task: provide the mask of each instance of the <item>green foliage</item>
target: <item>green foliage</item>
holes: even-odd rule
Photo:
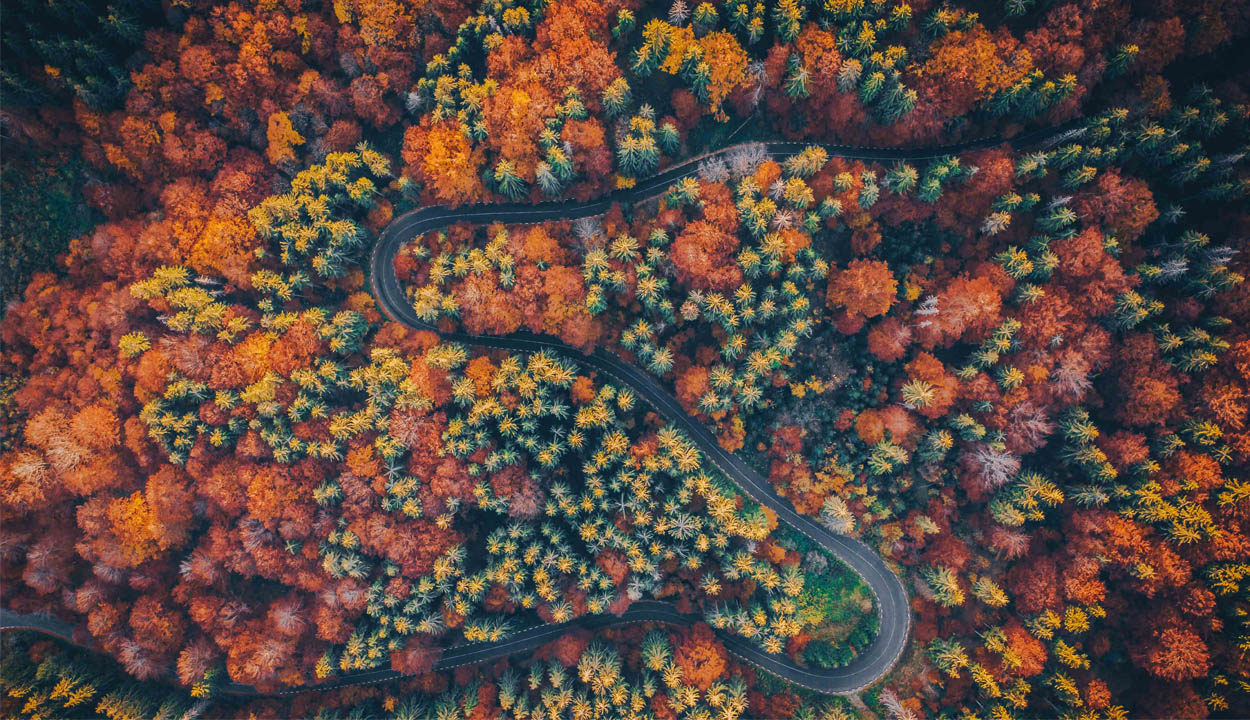
[[[930,659],[936,667],[948,675],[954,677],[958,677],[961,670],[969,665],[969,660],[966,650],[957,640],[939,638],[932,641],[927,648],[927,652]]]
[[[635,14],[630,10],[626,9],[620,9],[617,14],[617,21],[612,30],[613,38],[622,39],[628,36],[632,31],[636,22]]]
[[[655,593],[665,578],[664,567],[670,562],[714,580],[750,577],[761,586],[761,596],[743,608],[723,607],[718,613],[765,613],[765,632],[752,619],[734,629],[750,628],[751,636],[778,645],[800,629],[785,598],[801,590],[802,578],[750,556],[745,542],[767,537],[767,521],[752,503],[739,510],[736,494],[702,468],[702,455],[679,432],[665,428],[656,435],[654,451],[641,463],[634,463],[623,419],[635,408],[632,393],[606,384],[574,412],[568,392],[576,376],[568,363],[542,353],[503,359],[489,381],[493,392],[479,397],[474,382],[458,370],[465,363],[462,349],[440,345],[427,353],[426,363],[452,371],[447,379],[458,411],[448,418],[441,453],[468,460],[468,475],[477,479],[470,502],[451,501],[435,522],[449,528],[457,514],[467,515],[473,527],[493,528],[477,546],[456,545],[441,553],[430,574],[414,580],[409,591],[399,593],[382,579],[392,574],[387,564],[362,552],[359,539],[349,529],[335,530],[321,548],[323,569],[334,578],[376,579],[369,592],[367,619],[337,657],[340,670],[374,667],[412,635],[440,636],[444,629],[442,607],[466,618],[463,632],[469,641],[499,641],[513,629],[504,617],[483,611],[486,590],[500,585],[521,610],[543,609],[555,623],[574,618],[568,592],[575,587],[584,595],[588,613],[605,613],[623,588],[594,560],[610,551],[625,560],[628,576],[624,589],[633,600]],[[398,475],[388,483],[387,510],[418,516],[424,514],[412,495],[419,481]],[[500,498],[489,479],[510,467],[527,473],[535,490]],[[365,408],[351,416],[335,414],[331,429],[352,426],[355,419],[387,414],[388,410]],[[336,482],[317,488],[318,501],[331,506],[342,496]],[[398,401],[408,407],[431,407],[401,389]],[[619,513],[632,519],[632,527],[622,530],[615,521]],[[508,395],[521,398],[514,408],[500,401]],[[373,443],[385,457],[384,435]],[[371,391],[371,401],[394,393]]]
[[[221,422],[204,421],[198,407],[210,399],[208,384],[171,372],[163,392],[144,406],[140,416],[174,463],[183,463],[199,436],[214,448],[231,448],[248,430],[255,431],[281,463],[305,457],[342,458],[348,440],[384,426],[383,407],[388,410],[397,402],[421,402],[411,390],[400,390],[407,368],[390,350],[376,349],[367,360],[348,368],[326,357],[285,377],[271,370],[238,392],[218,391],[211,398],[221,411],[231,411],[240,400],[255,409],[249,420],[233,413]],[[375,181],[388,175],[384,157],[363,145],[354,153],[331,153],[324,164],[311,167],[295,176],[289,194],[268,198],[248,215],[259,234],[275,243],[280,264],[252,274],[253,289],[262,297],[254,303],[260,314],[259,326],[276,338],[310,329],[329,354],[345,359],[359,352],[371,327],[359,311],[315,306],[294,313],[284,308],[310,298],[333,299],[337,292],[328,290],[323,280],[343,275],[366,236],[354,218],[374,204]],[[220,291],[195,279],[185,267],[161,267],[147,279],[133,284],[129,290],[139,299],[164,301],[171,311],[160,318],[173,332],[200,334],[233,344],[241,342],[255,326],[255,320],[219,299]],[[301,440],[294,435],[292,425],[312,418],[330,420],[331,441]],[[384,435],[375,442],[381,455],[388,459],[395,454],[395,443]],[[348,405],[364,398],[364,409],[353,412],[343,410],[328,418],[330,405]]]
[[[738,671],[715,680],[702,691],[694,678],[684,677],[681,668],[670,662],[662,667],[645,667],[636,673],[611,645],[596,640],[582,651],[571,668],[565,668],[557,659],[534,661],[526,668],[507,668],[496,682],[498,703],[508,717],[523,718],[577,717],[586,720],[607,720],[648,717],[653,697],[660,693],[669,700],[667,707],[676,711],[672,717],[688,720],[715,718],[736,720],[748,712],[748,687]],[[478,706],[480,680],[474,680],[462,687],[452,687],[437,695],[421,698],[407,710],[401,709],[397,717],[455,719],[471,717]],[[366,705],[357,705],[364,713]],[[668,644],[667,638],[658,641]]]
[[[924,202],[935,203],[941,197],[944,185],[967,180],[976,170],[963,165],[959,159],[953,156],[947,156],[930,164],[926,169],[916,191],[916,197]]]
[[[797,599],[799,619],[812,637],[804,653],[804,659],[810,664],[824,668],[833,668],[845,665],[870,643],[875,634],[877,620],[870,591],[860,578],[839,561],[822,554],[827,566],[819,570],[813,568],[806,573],[803,590]]]
[[[806,68],[801,65],[796,65],[788,74],[784,80],[783,91],[786,96],[792,98],[802,98],[807,97],[810,93],[809,85],[810,81],[810,73]]]
[[[354,152],[330,153],[323,164],[313,166],[299,173],[292,181],[289,193],[267,199],[249,213],[249,217],[259,236],[277,243],[280,263],[297,269],[266,288],[280,299],[286,300],[292,290],[297,290],[311,282],[302,270],[306,264],[320,278],[334,278],[342,275],[365,239],[364,232],[351,217],[373,206],[379,183],[390,176],[389,164],[383,156],[363,144]]]
[[[81,161],[53,156],[31,156],[6,144],[3,168],[0,172],[0,195],[4,196],[0,208],[0,308],[7,308],[9,303],[20,298],[33,273],[54,270],[55,257],[67,249],[70,240],[87,232],[93,223],[92,213],[86,207],[81,191],[84,179]]]
[[[120,102],[131,83],[126,64],[131,54],[141,45],[145,31],[152,27],[164,24],[164,11],[157,0],[130,0],[126,2],[43,0],[16,0],[5,7],[3,28],[0,32],[5,63],[0,75],[0,89],[7,103],[34,104],[45,100],[44,83],[58,90],[67,90],[92,107],[109,108]]]
[[[706,33],[712,31],[717,27],[719,19],[717,10],[713,4],[705,1],[698,4],[693,13],[693,24],[697,33]]]
[[[965,594],[957,575],[951,568],[944,566],[935,566],[925,565],[921,570],[920,574],[933,596],[936,602],[946,607],[955,607],[963,604],[965,600]]]
[[[634,177],[642,177],[652,174],[658,168],[660,153],[656,133],[657,128],[654,118],[654,111],[648,106],[644,105],[634,117],[630,119],[627,133],[618,145],[617,152],[618,167],[623,175]]]
[[[134,680],[112,661],[104,660],[92,653],[45,638],[34,633],[11,633],[0,635],[0,713],[9,718],[103,717],[113,720],[148,718],[172,720],[203,709],[194,707],[194,701],[184,693],[164,686]]]
[[[1075,90],[1077,81],[1074,75],[1069,74],[1053,80],[1046,79],[1042,71],[1035,69],[1021,80],[1009,88],[995,94],[989,105],[991,111],[997,114],[1011,114],[1026,119],[1036,117],[1051,107],[1070,97]]]
[[[493,171],[486,178],[488,185],[492,186],[502,195],[512,200],[518,199],[526,192],[526,184],[516,172],[514,163],[507,160],[500,160],[495,166]]]
[[[628,81],[623,76],[613,81],[603,92],[602,103],[605,111],[610,116],[617,116],[625,112],[632,100],[632,95]]]

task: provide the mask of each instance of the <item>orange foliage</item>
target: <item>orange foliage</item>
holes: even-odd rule
[[[685,285],[704,290],[730,291],[742,284],[742,273],[734,259],[739,246],[737,237],[722,231],[707,222],[696,221],[689,224],[674,240],[671,250],[671,258],[677,269],[679,281]]]
[[[1169,613],[1166,622],[1160,627],[1149,629],[1140,645],[1136,647],[1132,655],[1135,662],[1157,677],[1175,681],[1196,679],[1206,675],[1210,667],[1209,651],[1206,644],[1189,623],[1179,618],[1173,613]]]
[[[929,47],[930,53],[924,64],[916,70],[917,76],[930,84],[934,91],[925,95],[935,104],[941,117],[954,117],[964,113],[975,104],[1018,83],[1032,68],[1033,62],[1029,52],[1018,49],[1005,32],[994,37],[978,24],[966,31],[958,30],[947,33]]]
[[[1113,167],[1100,173],[1088,192],[1079,193],[1074,202],[1076,211],[1088,224],[1101,226],[1111,233],[1123,244],[1135,243],[1147,227],[1158,218],[1159,214],[1150,191],[1145,182],[1136,178],[1125,178]]]
[[[287,114],[282,112],[270,114],[268,121],[267,137],[268,143],[266,154],[271,163],[278,164],[296,161],[294,148],[304,143],[305,139],[294,128]]]
[[[1002,292],[988,276],[982,275],[972,278],[963,275],[952,279],[938,295],[937,313],[928,324],[917,329],[918,340],[928,349],[938,345],[949,345],[962,337],[969,338],[979,337],[999,324]]]
[[[727,654],[724,648],[715,637],[715,633],[705,623],[699,623],[686,633],[674,650],[674,662],[682,671],[682,681],[705,691],[716,681],[722,678],[727,664]]]
[[[1121,390],[1122,401],[1116,409],[1116,415],[1122,422],[1134,427],[1144,427],[1167,422],[1181,401],[1177,379],[1173,370],[1160,359],[1156,342],[1150,335],[1139,333],[1127,336],[1116,351],[1119,370],[1116,382]]]
[[[910,378],[928,383],[933,387],[933,400],[925,406],[916,408],[916,412],[928,418],[937,418],[945,415],[956,399],[959,385],[958,380],[951,374],[947,372],[944,365],[930,353],[920,352],[904,367]]]
[[[866,409],[857,415],[855,421],[856,432],[861,441],[868,445],[874,445],[884,439],[885,425],[881,413],[873,409]]]
[[[748,84],[746,73],[749,58],[735,37],[728,32],[718,31],[709,34],[699,39],[698,44],[702,48],[704,60],[708,64],[710,71],[707,87],[707,112],[712,114],[723,120],[729,120],[721,109],[722,103],[732,92]]]
[[[313,318],[261,324],[259,311],[235,304],[224,317],[252,328],[236,338],[168,330],[174,310],[166,300],[139,301],[128,287],[162,265],[184,265],[228,305],[251,289],[253,271],[277,267],[246,214],[304,161],[386,136],[404,118],[402,178],[376,197],[362,224],[374,234],[413,203],[458,205],[496,200],[481,178],[501,160],[511,161],[535,200],[540,135],[567,156],[573,172],[564,196],[589,200],[609,187],[623,126],[601,110],[603,92],[626,68],[637,37],[612,38],[611,25],[629,0],[554,0],[517,26],[476,25],[485,55],[460,58],[429,104],[421,78],[436,54],[447,54],[471,5],[445,1],[356,0],[332,3],[236,2],[209,10],[179,2],[178,22],[149,30],[125,68],[133,87],[113,110],[73,105],[5,110],[11,136],[81,157],[90,170],[83,196],[109,219],[70,243],[53,273],[38,273],[3,318],[0,368],[17,382],[0,421],[8,444],[0,460],[1,557],[6,608],[70,613],[137,677],[157,677],[175,664],[181,681],[193,682],[224,660],[232,680],[270,686],[297,682],[328,642],[346,642],[370,599],[369,581],[328,576],[319,549],[332,529],[349,529],[367,554],[400,567],[385,591],[399,597],[451,546],[475,540],[478,529],[434,519],[486,483],[511,517],[530,522],[542,514],[544,483],[522,462],[482,476],[445,451],[449,375],[420,359],[436,338],[380,319],[358,268],[336,283],[304,290],[279,310],[359,310],[372,323],[361,353],[335,358],[350,373],[377,348],[395,349],[409,366],[398,380],[433,406],[399,406],[371,419],[406,451],[391,469],[372,430],[353,436],[340,458],[279,463],[249,403],[231,404],[238,391],[272,373],[287,378],[330,354]],[[1198,325],[1210,310],[1231,320],[1230,347],[1208,373],[1180,373],[1147,323],[1126,331],[1110,321],[1117,300],[1139,283],[1131,269],[1155,260],[1156,196],[1165,174],[1098,163],[1097,179],[1069,190],[1078,225],[1053,237],[1054,275],[1032,275],[1044,292],[1023,302],[994,255],[1040,231],[1020,212],[999,236],[975,231],[1005,194],[1054,191],[1060,171],[1033,185],[1014,171],[1019,152],[1004,146],[960,157],[978,172],[947,187],[933,205],[884,188],[878,205],[858,207],[865,172],[888,168],[836,157],[807,181],[818,199],[837,199],[844,213],[820,221],[846,245],[829,277],[819,322],[864,338],[877,373],[856,374],[862,393],[819,416],[802,392],[763,400],[778,421],[763,428],[772,481],[803,513],[816,514],[832,490],[843,490],[894,561],[930,562],[980,574],[1003,568],[1012,607],[942,608],[916,597],[918,640],[1003,626],[1012,666],[979,648],[972,654],[1000,678],[1048,676],[1047,647],[1012,617],[1077,605],[1139,612],[1133,623],[1107,621],[1080,641],[1092,657],[1125,655],[1156,679],[1132,711],[1194,718],[1209,712],[1193,681],[1230,662],[1223,599],[1204,586],[1212,563],[1241,561],[1250,551],[1246,503],[1220,492],[1250,456],[1248,301],[1241,290],[1173,300],[1158,318],[1178,328]],[[1123,2],[1056,3],[992,30],[967,17],[931,42],[907,29],[897,34],[911,57],[896,61],[884,34],[872,62],[812,15],[793,41],[743,47],[735,33],[678,25],[660,69],[683,79],[633,91],[663,123],[676,121],[682,150],[702,148],[700,119],[757,116],[789,137],[897,146],[909,140],[1012,136],[1022,119],[980,111],[1037,67],[1048,82],[1073,72],[1074,94],[1027,123],[1052,124],[1078,112],[1120,46],[1141,48],[1109,99],[1162,122],[1186,101],[1168,62],[1243,39],[1245,20],[1224,0],[1136,9]],[[913,468],[926,482],[927,506],[906,506],[912,476],[866,487],[852,465],[809,466],[804,439],[829,453],[849,431],[869,446],[887,439],[911,449],[958,401],[1005,444],[1009,468],[1052,441],[1064,406],[1087,406],[1101,431],[1095,442],[1124,482],[1157,457],[1151,480],[1161,500],[1210,514],[1211,536],[1183,545],[1129,510],[1046,508],[1046,523],[1010,528],[934,463]],[[598,317],[587,313],[581,263],[587,242],[560,223],[511,232],[516,284],[505,291],[495,270],[458,277],[450,290],[462,310],[458,329],[479,333],[544,332],[589,350],[638,310],[632,267],[615,259],[626,284]],[[662,227],[674,237],[663,273],[683,290],[732,291],[745,281],[737,263],[740,223],[732,184],[703,183],[697,203],[646,217],[641,208],[614,208],[603,224],[608,237]],[[139,414],[176,376],[208,385],[180,422],[239,431],[233,453],[198,439],[173,466]],[[696,415],[723,335],[683,328],[664,341],[676,356],[672,385],[681,404]],[[676,664],[700,690],[737,670],[706,624],[676,633]],[[948,370],[1007,318],[1019,321],[1009,360],[1026,378],[1013,388],[991,368],[962,383]],[[918,101],[911,113],[882,122],[883,97],[861,104],[861,73],[893,65]],[[418,477],[422,517],[381,510],[390,475]],[[440,654],[432,639],[413,639],[389,657],[400,672],[429,673]],[[833,359],[823,376],[846,375],[824,346],[784,364],[771,384],[796,388],[809,360]],[[893,234],[908,223],[949,236],[910,259]],[[746,439],[749,415],[717,411],[713,431],[731,451]],[[482,354],[464,368],[478,398],[491,397],[496,365]],[[1082,671],[1074,682],[1093,711],[1115,705],[1106,683]],[[1207,449],[1179,429],[1189,412],[1219,425],[1223,437]],[[800,703],[794,695],[755,693],[751,708],[766,715],[790,716]],[[330,422],[317,413],[289,425],[302,443],[325,440]],[[595,561],[616,585],[629,581],[628,558],[610,549]],[[913,408],[890,403],[908,381],[928,384],[932,397]],[[777,222],[787,264],[813,235]],[[579,632],[548,650],[572,666],[587,641]],[[807,97],[791,98],[781,88],[796,66],[808,72]],[[710,70],[699,94],[683,88],[692,58]],[[428,279],[414,254],[396,258],[404,281]],[[938,688],[952,708],[970,691],[963,676]],[[1188,444],[1160,458],[1151,443],[1175,430]],[[571,90],[588,114],[551,123]],[[569,393],[574,404],[594,400],[595,382],[578,376]],[[337,504],[318,506],[312,492],[332,480],[343,493]],[[495,687],[481,683],[477,720],[495,713]],[[783,175],[780,164],[768,160],[752,176],[764,188]],[[492,613],[516,609],[497,583],[485,602]],[[462,226],[429,246],[439,253],[473,236]],[[630,448],[636,468],[658,451],[651,436]],[[1246,218],[1211,216],[1210,230],[1240,229]],[[677,717],[673,701],[657,694],[650,705],[660,717]],[[769,540],[759,555],[778,563],[794,557]],[[957,438],[965,477],[978,446]],[[683,577],[663,590],[688,607]],[[565,589],[577,613],[586,609],[586,594]],[[431,675],[420,686],[442,690],[449,678]],[[822,421],[842,436],[821,437],[810,430]],[[788,649],[799,653],[811,636],[800,632]],[[1211,155],[1221,173],[1237,160]],[[278,390],[281,404],[296,392],[288,382]],[[444,609],[452,627],[468,618]]]
[[[827,300],[830,307],[836,310],[841,310],[848,316],[858,318],[870,318],[885,314],[896,300],[897,284],[889,267],[886,262],[860,259],[851,262],[845,270],[832,272],[829,279]]]
[[[1004,630],[1009,648],[1020,661],[1019,666],[1013,669],[1013,674],[1027,678],[1041,673],[1044,668],[1047,657],[1047,651],[1045,645],[1031,634],[1023,625],[1016,621],[1012,621],[1005,626]]]
[[[481,181],[480,175],[484,160],[481,149],[473,149],[457,125],[452,122],[444,122],[428,129],[412,125],[405,133],[403,155],[408,167],[418,169],[430,195],[440,201],[453,206],[480,201],[485,198],[485,189]]]
[[[912,332],[909,326],[905,325],[896,317],[887,317],[872,327],[867,334],[867,343],[869,351],[878,358],[886,362],[891,362],[901,359],[906,352],[906,348],[911,339]]]
[[[114,500],[108,507],[107,516],[123,559],[131,566],[137,565],[155,556],[160,548],[154,532],[156,521],[143,494],[138,491],[128,496]]]
[[[709,370],[702,366],[696,365],[676,374],[675,387],[676,394],[682,405],[690,411],[697,410],[700,398],[710,389]]]

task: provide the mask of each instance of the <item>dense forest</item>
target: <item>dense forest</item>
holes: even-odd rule
[[[1250,715],[1250,201],[1250,4],[1233,0],[711,0],[489,0],[15,1],[3,7],[0,337],[0,608],[71,625],[77,646],[24,631],[0,633],[0,714],[13,717],[767,718],[1200,718]],[[819,674],[862,661],[887,618],[871,582],[753,494],[632,381],[565,354],[474,343],[475,337],[540,337],[631,364],[806,518],[872,549],[907,588],[906,650],[846,697],[825,696],[768,671],[740,648]],[[393,320],[378,298],[374,245],[405,213],[433,206],[475,214],[404,238],[392,267],[421,330]],[[447,653],[565,622],[570,630],[535,648],[472,665],[440,666]],[[667,601],[690,622],[577,625],[585,618],[620,616],[641,601]],[[513,222],[499,208],[575,208],[607,198],[596,215]],[[391,669],[402,678],[356,684],[362,673]]]

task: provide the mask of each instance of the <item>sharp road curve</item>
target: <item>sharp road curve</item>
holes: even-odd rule
[[[442,331],[418,318],[395,272],[393,259],[406,243],[427,232],[461,222],[517,225],[604,215],[616,202],[627,206],[654,198],[680,179],[697,174],[700,163],[710,157],[729,154],[741,146],[733,146],[671,167],[629,189],[617,191],[596,201],[482,205],[451,208],[432,206],[416,209],[395,219],[384,231],[373,248],[370,264],[372,287],[379,306],[390,319],[412,328],[437,332],[444,340],[520,352],[551,351],[594,369],[627,386],[669,422],[683,430],[707,459],[747,495],[775,512],[778,518],[830,552],[862,577],[876,598],[880,629],[874,641],[848,665],[831,671],[800,667],[784,655],[769,655],[752,642],[728,633],[719,633],[725,646],[738,657],[798,685],[826,694],[850,694],[860,691],[890,671],[907,647],[911,624],[910,602],[902,580],[871,547],[859,540],[834,533],[807,516],[797,513],[789,502],[776,493],[769,481],[736,455],[723,449],[708,429],[684,411],[674,396],[652,375],[603,350],[588,355],[549,336],[521,332],[502,336],[482,336]],[[566,623],[543,625],[513,634],[503,641],[447,648],[435,668],[442,669],[500,658],[534,649],[575,627],[593,628],[631,622],[655,622],[688,625],[700,616],[678,612],[673,603],[639,600],[620,616],[602,615],[579,618]],[[857,148],[818,143],[763,143],[768,158],[781,161],[814,144],[821,146],[832,156],[869,161],[924,160],[1008,143],[1017,148],[1053,140],[1070,128],[1048,128],[1020,135],[1009,141],[990,139],[936,148]],[[227,695],[277,695],[386,681],[401,676],[397,671],[381,669],[341,675],[326,683],[266,693],[236,683],[223,688]],[[32,629],[76,642],[71,624],[44,616],[22,616],[0,608],[0,629]]]
[[[412,328],[437,332],[444,340],[520,352],[549,351],[598,371],[619,385],[626,385],[670,423],[681,429],[699,447],[705,458],[751,498],[775,511],[780,519],[822,546],[862,576],[876,597],[880,628],[874,641],[847,666],[830,671],[801,667],[782,655],[769,655],[752,642],[728,633],[719,633],[724,644],[737,656],[797,684],[822,693],[839,694],[854,693],[878,679],[892,667],[906,647],[911,621],[907,594],[901,580],[870,547],[858,540],[836,534],[796,511],[789,502],[777,495],[770,482],[738,456],[723,449],[707,427],[686,413],[674,396],[653,375],[603,350],[588,355],[550,336],[520,332],[502,336],[482,336],[442,331],[418,317],[395,273],[393,259],[406,243],[423,234],[458,222],[524,224],[592,217],[607,212],[614,203],[630,204],[645,201],[665,191],[672,183],[697,172],[699,159],[669,169],[629,190],[587,203],[508,204],[459,208],[424,207],[405,214],[388,226],[375,246],[371,262],[371,277],[375,297],[388,318]],[[636,602],[623,617],[595,618],[599,625],[646,620],[687,624],[698,617],[679,613],[670,603],[651,602],[642,607]],[[766,144],[769,157],[782,160],[802,150],[807,144]],[[511,638],[493,646],[501,657],[515,651]],[[535,647],[546,640],[535,638],[523,647]],[[646,614],[635,617],[635,607]],[[856,156],[872,159],[866,152]]]

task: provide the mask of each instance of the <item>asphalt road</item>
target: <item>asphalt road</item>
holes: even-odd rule
[[[807,516],[797,513],[789,502],[777,494],[769,482],[742,459],[720,447],[713,434],[683,410],[671,393],[652,375],[602,350],[588,355],[549,336],[520,332],[502,337],[443,332],[418,317],[395,273],[393,258],[407,242],[429,231],[462,222],[520,225],[603,215],[616,203],[627,205],[654,198],[680,179],[697,174],[700,162],[712,156],[729,154],[737,145],[671,167],[629,189],[617,191],[596,201],[474,205],[452,209],[436,206],[418,208],[395,219],[377,240],[371,258],[371,276],[375,299],[388,318],[412,328],[437,332],[444,340],[521,352],[552,351],[605,374],[629,387],[669,422],[681,428],[715,466],[751,498],[774,511],[779,518],[839,558],[863,578],[876,598],[880,626],[875,640],[848,665],[830,671],[800,667],[783,655],[770,655],[746,639],[725,632],[719,633],[726,648],[741,658],[795,684],[826,694],[853,694],[874,683],[892,668],[907,647],[911,623],[908,595],[901,579],[870,546],[856,539],[835,534]],[[566,623],[542,625],[516,633],[499,642],[473,644],[445,649],[435,669],[447,669],[530,651],[576,627],[592,628],[634,622],[657,622],[689,626],[701,616],[681,613],[670,602],[638,601],[620,616],[602,615],[579,618]],[[1036,130],[1005,141],[995,138],[935,148],[867,148],[820,144],[832,156],[869,161],[924,160],[1008,143],[1017,149],[1054,140],[1072,129],[1065,127]],[[278,695],[389,681],[402,675],[394,670],[380,669],[346,674],[322,684],[264,693],[245,685],[229,684],[223,692],[233,695]],[[27,629],[57,636],[76,644],[73,625],[45,616],[22,616],[0,608],[0,630]],[[782,161],[817,143],[764,143],[769,158]]]
[[[911,618],[907,594],[899,577],[864,542],[836,534],[794,510],[790,503],[776,494],[769,481],[736,455],[724,450],[706,427],[686,413],[675,398],[654,376],[603,350],[588,355],[551,337],[521,332],[499,337],[442,332],[418,317],[396,275],[393,258],[406,242],[428,231],[459,222],[502,223],[513,225],[589,217],[605,213],[614,202],[639,202],[667,189],[673,182],[697,171],[697,159],[669,170],[626,193],[617,193],[607,199],[584,204],[498,205],[454,209],[423,207],[399,217],[384,231],[375,247],[370,265],[374,295],[386,316],[407,326],[439,333],[445,340],[520,352],[551,351],[594,369],[627,386],[669,422],[683,430],[709,460],[747,495],[776,512],[778,517],[838,557],[864,578],[877,600],[880,630],[871,645],[848,665],[831,671],[802,668],[784,656],[771,656],[752,643],[729,633],[720,633],[722,640],[733,653],[794,683],[827,694],[855,693],[888,672],[906,647]],[[769,155],[784,159],[807,145],[769,145]],[[689,623],[695,618],[680,615],[668,603],[658,603],[671,609],[672,617],[657,609],[657,621]],[[500,656],[518,651],[511,638],[497,648]],[[541,640],[523,643],[526,649],[541,644]],[[636,621],[625,616],[619,622]]]

